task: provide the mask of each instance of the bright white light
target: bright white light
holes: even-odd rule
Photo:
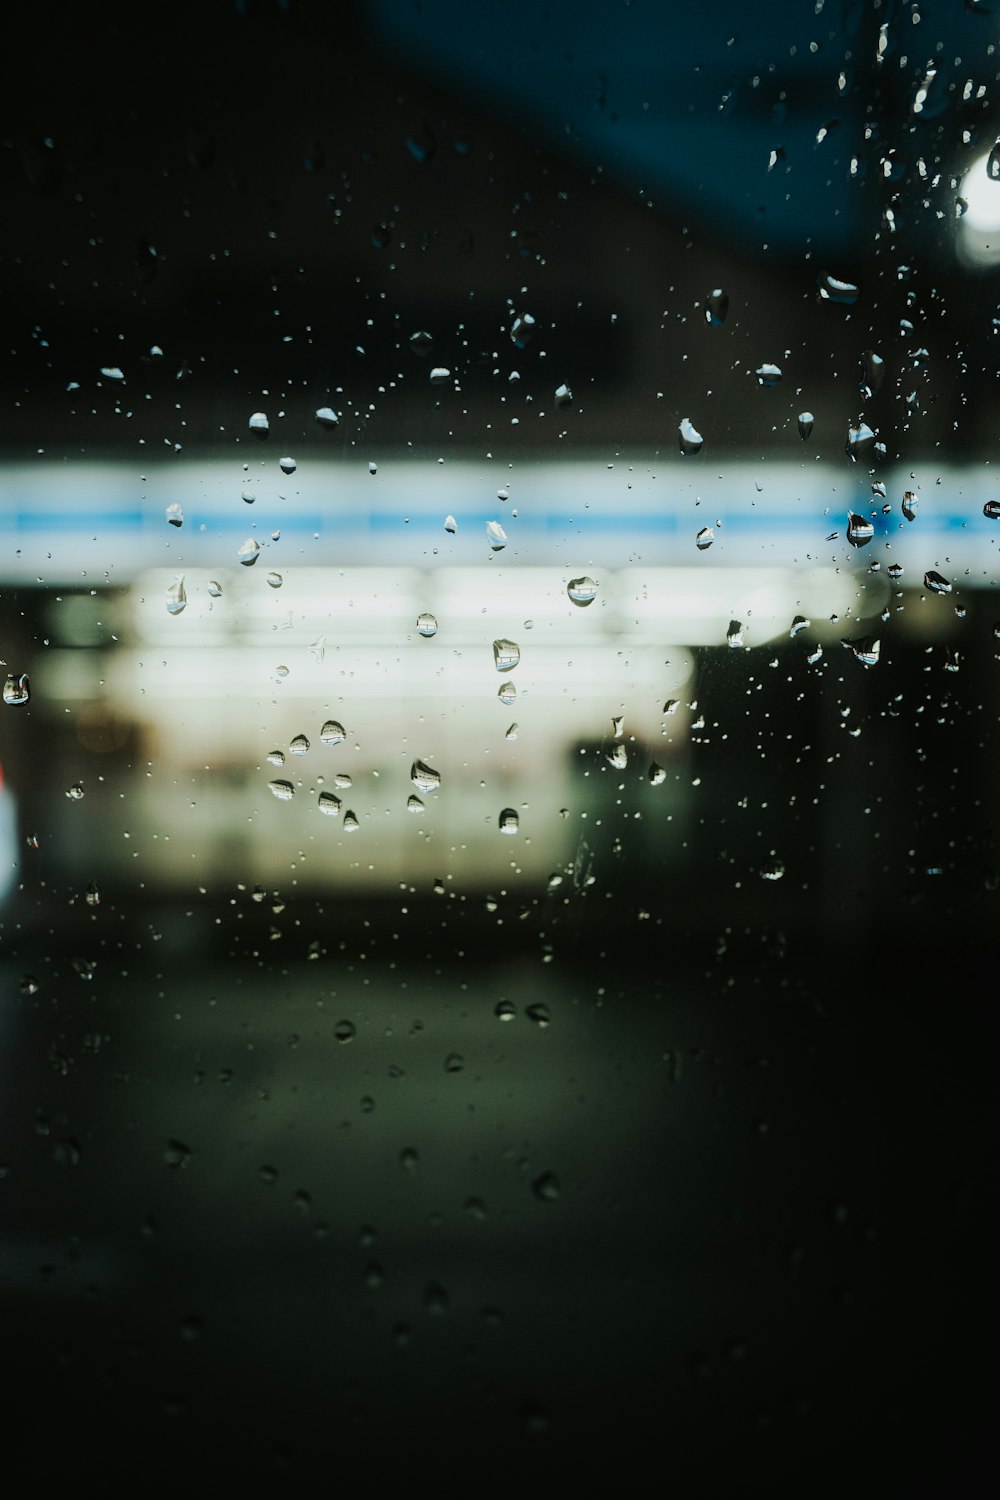
[[[990,178],[988,164],[991,152],[987,151],[981,155],[964,176],[960,191],[968,206],[958,225],[959,230],[958,245],[961,258],[975,267],[1000,261],[1000,181]]]

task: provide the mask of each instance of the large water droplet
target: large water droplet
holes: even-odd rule
[[[811,623],[807,618],[800,615],[795,615],[790,627],[789,634],[790,638],[793,638]]]
[[[296,461],[291,456],[285,456],[279,459],[279,466],[282,472],[287,475],[294,473],[297,467]]]
[[[333,746],[346,740],[346,733],[343,726],[337,721],[331,719],[324,722],[320,732],[320,741],[327,746]]]
[[[532,1184],[532,1190],[535,1197],[541,1201],[548,1202],[556,1201],[560,1195],[560,1182],[553,1172],[546,1172],[534,1180]]]
[[[353,783],[351,775],[345,772],[337,772],[334,777],[334,785],[341,790],[352,788]]]
[[[558,409],[565,409],[572,405],[573,399],[572,392],[569,386],[565,383],[558,386],[555,391],[555,398]]]
[[[215,598],[221,597],[223,593],[222,585],[216,580],[211,580],[207,587],[207,591],[210,597]]]
[[[770,881],[777,881],[785,875],[785,867],[783,861],[773,856],[763,862],[759,870],[760,879]]]
[[[505,733],[505,740],[511,742],[516,741],[518,737],[518,731],[519,727],[516,721],[509,726]]]
[[[30,685],[28,673],[18,675],[8,675],[4,684],[2,694],[4,703],[13,706],[22,706],[30,702]]]
[[[436,617],[431,613],[427,612],[423,612],[418,615],[416,623],[416,628],[419,635],[426,638],[432,637],[437,633],[438,627],[438,623]]]
[[[457,531],[457,523],[454,517],[450,514],[446,516],[444,523],[444,530],[450,534],[455,534]]]
[[[654,762],[649,766],[648,776],[650,783],[654,786],[659,786],[665,782],[667,773],[663,767]]]
[[[536,330],[536,319],[529,313],[525,312],[515,316],[511,330],[511,339],[515,346],[523,349],[532,338]]]
[[[283,801],[290,801],[295,794],[295,789],[291,782],[284,780],[275,780],[268,783],[273,796],[278,800]]]
[[[606,758],[609,764],[615,769],[621,770],[626,768],[628,760],[626,747],[622,744],[616,744],[610,750],[606,752]]]
[[[775,363],[763,363],[755,372],[758,384],[763,387],[772,388],[778,385],[782,379],[783,372]]]
[[[703,445],[703,437],[697,430],[689,418],[685,417],[680,422],[678,431],[680,452],[685,456],[689,456],[699,453]]]
[[[310,746],[310,742],[305,734],[298,734],[291,740],[289,749],[293,755],[303,755],[309,752]]]
[[[339,422],[339,418],[334,409],[328,406],[319,407],[315,412],[315,419],[318,425],[328,430],[335,428]]]
[[[239,547],[237,555],[241,564],[245,566],[252,566],[257,560],[260,550],[260,545],[254,538],[248,538]]]
[[[706,321],[709,326],[719,326],[725,322],[729,308],[729,297],[723,289],[719,288],[711,291],[707,296],[704,309]]]
[[[269,431],[269,421],[267,415],[261,412],[256,412],[251,415],[249,419],[249,428],[251,433],[259,439],[263,439],[267,438]]]
[[[585,607],[591,604],[596,596],[598,589],[598,584],[588,576],[571,579],[567,587],[568,596],[573,603],[580,607]]]
[[[493,651],[495,667],[498,672],[507,672],[517,666],[520,660],[520,649],[516,643],[507,639],[498,639],[493,641]]]
[[[1000,140],[998,140],[991,149],[987,162],[987,173],[990,180],[996,182],[1000,182]]]
[[[820,301],[850,306],[858,300],[859,290],[857,285],[835,277],[827,273],[822,273],[818,279],[818,293]]]
[[[698,550],[704,551],[710,548],[716,538],[713,528],[709,527],[703,527],[697,534],[695,539]]]
[[[499,521],[492,520],[486,524],[486,534],[492,551],[500,551],[506,546],[507,536]]]
[[[187,598],[183,575],[177,579],[167,588],[165,601],[167,610],[170,615],[177,615],[185,610],[187,603]]]
[[[850,422],[845,451],[850,459],[855,462],[867,461],[872,455],[875,445],[875,434],[869,425],[859,418],[857,422]]]
[[[275,571],[269,571],[266,576],[266,583],[273,589],[278,589],[282,587],[283,583],[283,578],[281,574]]]
[[[343,827],[346,832],[352,832],[357,830],[360,826],[358,818],[352,810],[346,810],[343,815]]]
[[[412,352],[420,357],[426,357],[433,345],[433,337],[428,331],[418,330],[409,336],[408,343]]]
[[[506,681],[500,687],[497,695],[500,701],[505,705],[509,705],[515,701],[517,696],[517,690],[513,681]]]
[[[341,813],[342,802],[336,795],[327,791],[319,793],[318,803],[319,811],[328,816],[337,816]]]
[[[924,585],[929,591],[940,594],[946,594],[952,592],[952,583],[935,570],[928,570],[924,575]]]
[[[847,641],[843,643],[850,649],[857,660],[866,667],[873,667],[878,664],[880,653],[880,641],[876,639],[869,639],[865,638],[855,641]]]
[[[430,383],[434,386],[440,386],[448,382],[451,377],[451,372],[448,367],[440,366],[436,366],[431,369],[429,376]]]
[[[872,350],[867,350],[862,354],[860,363],[862,374],[860,385],[860,391],[865,399],[869,399],[877,393],[883,382],[885,371],[885,361],[879,354]]]
[[[420,798],[413,794],[410,794],[407,799],[406,807],[408,812],[415,814],[422,814],[425,810],[425,805]]]
[[[871,521],[853,512],[848,513],[847,539],[852,546],[859,548],[868,544],[874,538],[874,527]]]
[[[67,790],[65,795],[71,800],[82,800],[85,794],[83,786],[79,783],[76,783]]]
[[[801,439],[806,440],[811,436],[814,426],[814,414],[810,411],[804,411],[799,414],[797,421],[798,425],[798,431]]]
[[[183,525],[183,511],[181,506],[178,502],[174,502],[167,506],[165,513],[165,518],[169,524],[179,528]]]
[[[441,785],[441,777],[439,773],[421,760],[414,760],[410,774],[412,783],[421,791],[427,792],[439,789]]]
[[[285,755],[281,750],[275,749],[268,753],[265,758],[269,764],[279,767],[285,765]]]
[[[986,518],[993,519],[1000,519],[1000,500],[990,500],[985,503],[983,507],[983,513]]]
[[[904,493],[901,505],[902,514],[909,523],[915,520],[916,512],[919,502],[918,498],[914,492],[909,490]]]
[[[733,648],[738,648],[743,646],[743,632],[744,628],[743,623],[735,619],[730,621],[726,635],[727,644]]]
[[[517,811],[511,808],[505,808],[500,813],[498,822],[500,833],[512,836],[517,834],[519,826],[519,817]]]

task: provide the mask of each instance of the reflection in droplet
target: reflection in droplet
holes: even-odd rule
[[[454,517],[450,514],[446,516],[444,523],[444,530],[450,534],[455,534],[457,531],[457,523]]]
[[[336,412],[330,406],[323,406],[315,410],[315,419],[318,425],[328,430],[335,428],[339,422],[339,418]]]
[[[255,539],[249,538],[240,545],[237,553],[240,563],[245,566],[252,566],[257,560],[260,550],[260,545]]]
[[[320,731],[320,741],[327,746],[332,746],[343,742],[347,738],[343,725],[333,719],[325,721]]]
[[[416,628],[419,635],[426,638],[432,637],[437,633],[438,625],[436,617],[432,614],[427,612],[423,612],[418,615],[416,623]]]
[[[169,524],[179,528],[183,525],[183,511],[181,506],[178,502],[174,502],[166,507],[165,518]]]
[[[730,621],[726,635],[727,644],[734,649],[743,646],[743,632],[744,628],[742,622],[734,619]]]
[[[849,512],[846,535],[849,543],[857,549],[868,544],[874,538],[874,527],[871,521],[853,512]]]
[[[442,366],[436,366],[431,369],[429,377],[430,383],[434,386],[440,386],[448,382],[451,377],[451,372],[449,368]]]
[[[814,414],[810,411],[804,411],[799,414],[797,421],[798,425],[798,430],[801,440],[807,440],[810,436],[814,427]]]
[[[493,641],[493,651],[495,667],[498,672],[507,672],[517,666],[520,660],[520,650],[518,645],[513,641],[501,638]]]
[[[682,455],[689,456],[696,454],[700,451],[703,445],[703,437],[697,430],[689,418],[685,417],[680,423],[678,431],[679,439],[679,445]]]
[[[726,319],[729,308],[729,297],[723,289],[719,288],[711,291],[707,296],[704,309],[706,321],[709,326],[720,326]]]
[[[924,586],[933,593],[946,594],[952,592],[952,583],[935,570],[928,570],[924,575]]]
[[[867,461],[871,456],[875,447],[875,434],[869,425],[859,418],[857,422],[850,422],[845,451],[850,459],[855,462]]]
[[[295,794],[295,789],[291,782],[284,780],[274,780],[268,784],[273,796],[278,800],[283,801],[290,801]]]
[[[879,354],[872,350],[865,350],[860,361],[862,374],[860,389],[861,393],[866,400],[874,396],[881,387],[885,372],[885,361]]]
[[[993,519],[1000,519],[1000,500],[990,500],[985,503],[983,509],[983,513],[986,518]]]
[[[359,827],[359,821],[354,812],[350,810],[346,810],[343,815],[343,827],[346,833],[356,831]]]
[[[513,681],[506,681],[500,687],[497,695],[502,704],[509,705],[515,701],[517,696],[517,690]]]
[[[512,836],[517,834],[519,826],[519,820],[518,813],[513,808],[505,808],[500,813],[498,822],[500,833]]]
[[[759,873],[761,879],[769,881],[776,881],[782,878],[785,873],[785,865],[778,857],[771,857],[760,866]]]
[[[842,305],[853,305],[858,299],[859,291],[857,285],[835,277],[827,273],[822,273],[818,279],[818,293],[820,301],[830,302]]]
[[[296,461],[291,456],[285,456],[279,459],[279,466],[282,472],[287,475],[294,473],[297,467]]]
[[[187,598],[183,575],[177,579],[167,588],[165,602],[168,613],[173,616],[180,614],[187,606]]]
[[[609,750],[605,752],[606,758],[609,764],[616,769],[624,769],[627,765],[628,760],[626,747],[622,744],[616,744]]]
[[[713,528],[709,527],[703,527],[697,534],[695,539],[698,550],[704,551],[711,547],[715,539],[715,534]]]
[[[507,536],[503,528],[498,521],[492,520],[486,524],[486,534],[492,551],[500,551],[506,546]]]
[[[319,811],[325,815],[335,817],[340,814],[342,806],[341,799],[331,792],[324,791],[319,794],[318,803]]]
[[[781,382],[783,373],[780,367],[773,363],[767,362],[757,368],[755,374],[759,385],[768,388],[773,388]]]
[[[304,755],[310,750],[310,742],[305,734],[298,734],[290,742],[290,750],[293,755]]]
[[[806,618],[800,615],[794,616],[788,635],[793,638],[802,630],[810,625],[811,622]]]
[[[567,587],[567,595],[573,603],[580,607],[585,607],[592,603],[598,591],[598,584],[588,576],[571,579]]]
[[[505,733],[505,740],[512,742],[517,740],[519,725],[515,722],[510,725]]]
[[[887,567],[887,575],[894,581],[901,577],[904,571],[903,566],[897,563],[893,563]]]
[[[648,776],[650,783],[654,786],[659,786],[665,782],[667,773],[663,767],[654,762],[649,766]]]
[[[916,513],[919,502],[918,498],[914,492],[909,490],[904,493],[901,505],[902,514],[908,522],[914,522]]]
[[[880,641],[876,639],[863,639],[856,641],[848,641],[844,643],[852,652],[856,659],[863,665],[867,667],[873,667],[878,664],[880,653]]]
[[[13,706],[22,706],[30,702],[30,684],[28,674],[7,675],[3,688],[2,696],[5,704]]]
[[[415,814],[419,814],[425,812],[425,805],[420,798],[414,794],[410,794],[407,799],[406,807],[408,812]]]
[[[223,592],[222,586],[217,580],[211,580],[207,587],[208,594],[213,598],[218,598],[222,596]]]
[[[269,421],[267,415],[261,412],[256,412],[251,415],[249,419],[249,428],[251,433],[259,439],[263,439],[267,437],[269,432]]]
[[[435,791],[441,787],[441,777],[439,773],[421,760],[415,760],[412,765],[410,774],[412,783],[421,791]]]
[[[282,587],[283,582],[283,578],[281,574],[275,571],[269,571],[266,576],[266,583],[273,589],[278,589]]]

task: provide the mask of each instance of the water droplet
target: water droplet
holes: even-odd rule
[[[279,459],[279,466],[282,472],[287,475],[294,473],[297,467],[296,461],[291,456],[285,456]]]
[[[344,742],[346,738],[346,732],[340,722],[332,720],[325,721],[320,731],[320,741],[327,746],[332,746]]]
[[[280,767],[284,765],[285,761],[285,755],[281,750],[275,749],[267,754],[266,759],[270,764]]]
[[[924,585],[929,591],[940,594],[946,594],[952,592],[952,584],[939,573],[933,570],[928,570],[924,575]]]
[[[222,597],[223,591],[222,585],[217,580],[211,580],[207,587],[207,591],[210,597],[215,598]]]
[[[902,576],[904,571],[903,566],[897,563],[893,563],[887,567],[887,575],[894,581]]]
[[[464,1067],[464,1058],[460,1053],[453,1052],[446,1055],[444,1062],[444,1070],[449,1073],[457,1073],[462,1071]]]
[[[457,531],[457,523],[454,517],[450,514],[446,516],[443,525],[445,531],[450,534],[455,534]]]
[[[541,1001],[527,1005],[525,1013],[528,1018],[542,1029],[547,1028],[551,1023],[551,1014],[547,1005]]]
[[[613,716],[611,720],[612,733],[615,738],[622,738],[624,731],[624,715]]]
[[[876,639],[861,639],[853,642],[849,641],[843,643],[852,651],[856,659],[863,665],[867,667],[873,667],[878,664],[880,653],[880,641]]]
[[[318,662],[322,662],[325,658],[326,636],[321,636],[315,641],[309,644],[307,649]]]
[[[535,1197],[541,1201],[548,1202],[556,1201],[560,1195],[560,1182],[553,1172],[545,1172],[532,1182],[532,1191]]]
[[[4,703],[13,706],[22,706],[30,702],[30,683],[28,674],[21,674],[17,675],[8,675],[5,681],[2,694]]]
[[[731,647],[736,648],[742,647],[743,643],[743,632],[744,628],[742,622],[735,620],[731,620],[728,627],[726,635],[727,644]]]
[[[249,419],[249,428],[251,433],[259,439],[263,439],[267,438],[269,431],[269,421],[267,415],[261,412],[256,412],[251,415]]]
[[[291,782],[284,780],[274,780],[268,783],[273,796],[278,800],[283,801],[290,801],[295,794],[295,789]]]
[[[30,974],[25,974],[21,979],[19,987],[21,993],[27,995],[32,995],[37,993],[40,987],[37,978]]]
[[[1000,501],[996,500],[990,500],[985,503],[983,509],[983,513],[986,518],[993,519],[1000,519]]]
[[[550,874],[546,883],[546,889],[547,893],[554,893],[563,883],[564,877],[561,871],[555,871]]]
[[[814,414],[810,411],[804,411],[799,414],[797,419],[799,435],[802,440],[806,440],[811,436],[814,426]]]
[[[706,321],[709,326],[721,326],[725,321],[729,308],[729,297],[723,289],[719,288],[711,291],[707,296],[704,309]]]
[[[871,456],[875,446],[875,434],[869,425],[859,418],[857,422],[850,422],[845,451],[850,459],[855,462],[867,461]]]
[[[532,338],[536,329],[536,320],[530,313],[524,312],[514,318],[511,330],[511,339],[515,346],[523,349]]]
[[[335,1024],[334,1031],[334,1035],[339,1044],[346,1044],[352,1041],[356,1035],[356,1027],[354,1023],[348,1019],[342,1019]]]
[[[592,603],[598,591],[598,584],[588,576],[571,579],[567,587],[568,598],[578,607],[586,607]]]
[[[451,372],[448,367],[440,366],[435,366],[430,370],[429,379],[432,386],[440,386],[448,382],[451,377]]]
[[[518,665],[520,658],[519,646],[513,641],[506,639],[498,639],[493,641],[493,651],[495,667],[498,672],[508,672]]]
[[[420,798],[413,794],[410,794],[407,799],[406,807],[408,812],[415,814],[419,814],[425,812],[425,805]]]
[[[919,504],[918,498],[914,492],[908,490],[904,494],[901,506],[902,514],[907,521],[911,522],[915,520],[916,511]]]
[[[515,722],[510,725],[505,733],[505,740],[510,741],[517,741],[519,725]]]
[[[441,777],[439,773],[421,760],[415,760],[412,765],[410,774],[412,783],[421,791],[425,792],[438,790],[441,785]]]
[[[309,752],[310,746],[310,742],[305,734],[299,734],[292,739],[289,747],[292,754],[297,755],[303,755]]]
[[[808,627],[811,623],[808,619],[800,615],[796,615],[791,624],[789,632],[789,636],[793,638],[804,629]]]
[[[352,778],[350,774],[343,772],[337,772],[334,777],[334,784],[337,788],[342,790],[351,788],[353,784]]]
[[[67,790],[66,795],[70,800],[82,800],[85,794],[82,784],[76,783]]]
[[[254,504],[256,497],[254,492],[249,489],[244,489],[241,496],[245,504]]]
[[[954,215],[956,219],[963,217],[968,209],[968,201],[963,197],[959,196],[955,198],[954,209]]]
[[[275,571],[269,571],[266,576],[266,583],[273,589],[278,589],[282,587],[283,582],[283,578],[281,574]]]
[[[85,895],[86,904],[91,908],[95,908],[99,906],[101,901],[99,889],[95,883],[92,882],[87,884]]]
[[[572,405],[573,399],[572,392],[568,385],[564,383],[558,386],[555,391],[555,398],[557,405],[560,409],[564,409]]]
[[[621,770],[626,768],[628,760],[626,747],[622,744],[616,744],[609,751],[605,752],[606,759],[613,768]]]
[[[500,813],[498,822],[500,832],[506,835],[513,836],[517,834],[519,826],[519,820],[518,813],[513,808],[505,808]]]
[[[183,510],[179,503],[174,502],[166,507],[165,518],[169,524],[179,528],[183,525]]]
[[[648,776],[650,783],[654,786],[659,786],[665,782],[667,773],[663,767],[654,762],[649,766]]]
[[[759,870],[760,879],[770,881],[776,881],[782,878],[785,873],[785,865],[778,857],[772,857],[763,862]]]
[[[348,810],[343,813],[343,827],[345,832],[352,832],[357,831],[360,826],[359,820],[353,811]]]
[[[289,669],[287,665],[281,664],[275,668],[275,675],[282,679],[286,678],[289,674]]]
[[[416,623],[416,628],[419,635],[426,638],[432,637],[437,633],[438,625],[436,618],[432,613],[424,612],[418,615]]]
[[[118,382],[124,381],[124,373],[120,367],[100,367],[100,374],[105,378]]]
[[[872,522],[863,517],[849,511],[846,535],[849,543],[857,549],[868,544],[874,538],[874,527]]]
[[[497,696],[502,703],[508,706],[516,700],[517,694],[517,689],[514,681],[507,681],[502,684],[498,690]]]
[[[494,520],[487,523],[486,528],[486,534],[492,551],[499,551],[505,547],[507,540],[506,534],[499,522]]]
[[[401,1150],[398,1158],[400,1167],[410,1175],[414,1175],[419,1165],[419,1154],[415,1148],[408,1147]]]
[[[862,354],[860,363],[862,374],[860,389],[861,393],[865,399],[869,399],[877,393],[883,382],[885,371],[885,361],[879,354],[872,350],[867,350]]]
[[[685,456],[695,455],[700,451],[703,445],[703,437],[697,430],[689,418],[685,417],[680,423],[678,431],[680,452]]]
[[[192,1155],[191,1148],[179,1140],[171,1139],[166,1142],[163,1154],[163,1159],[168,1166],[174,1169],[186,1167]]]
[[[494,1007],[494,1014],[496,1018],[502,1022],[510,1022],[516,1017],[516,1009],[513,1003],[505,999],[501,999]]]
[[[315,412],[315,419],[318,425],[328,430],[335,428],[339,422],[339,417],[332,407],[328,406],[319,407]]]
[[[319,794],[318,803],[319,811],[329,816],[339,816],[342,806],[341,799],[331,792],[325,791]]]
[[[168,613],[173,616],[182,613],[188,604],[183,575],[177,579],[167,588],[165,600]]]
[[[818,279],[818,293],[820,301],[849,306],[853,305],[858,300],[859,292],[857,285],[835,277],[827,273],[822,273]]]
[[[419,329],[409,336],[408,343],[412,352],[420,357],[425,357],[433,346],[433,339],[430,333]]]
[[[704,527],[696,534],[696,545],[699,550],[703,551],[709,549],[716,538],[713,528],[709,527]]]
[[[758,367],[755,373],[759,385],[768,388],[772,388],[778,385],[782,379],[783,375],[782,369],[775,364],[767,362]]]
[[[245,566],[252,566],[257,560],[260,550],[260,545],[254,538],[248,538],[239,547],[237,555],[241,564]]]

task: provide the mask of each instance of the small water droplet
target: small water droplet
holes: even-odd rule
[[[845,280],[833,276],[828,273],[822,273],[818,279],[818,293],[820,302],[829,302],[841,305],[851,306],[858,300],[859,292],[857,285]]]
[[[888,576],[894,581],[901,577],[904,571],[902,564],[894,563],[889,565],[886,571]]]
[[[91,882],[86,885],[85,896],[86,903],[90,908],[95,908],[99,906],[101,902],[99,889],[95,883]]]
[[[918,498],[914,492],[909,490],[904,493],[901,505],[902,514],[909,523],[915,520],[916,512],[919,502]]]
[[[544,1202],[554,1202],[560,1197],[560,1182],[553,1172],[545,1172],[534,1180],[532,1184],[532,1192],[537,1199]]]
[[[880,653],[880,640],[864,638],[856,641],[843,642],[851,651],[857,661],[867,667],[873,667],[878,664]]]
[[[862,375],[860,386],[861,393],[866,400],[872,398],[879,390],[883,382],[885,371],[885,360],[877,353],[870,349],[863,352],[860,363]]]
[[[511,339],[515,346],[523,349],[532,338],[536,330],[536,320],[532,314],[524,312],[514,317],[511,330]]]
[[[685,456],[695,455],[702,449],[704,440],[689,418],[685,417],[680,423],[678,431],[680,452]]]
[[[310,749],[310,742],[306,735],[300,733],[292,739],[289,747],[292,754],[297,755],[305,755]]]
[[[551,1025],[551,1014],[547,1005],[541,1001],[527,1005],[525,1014],[531,1021],[543,1029]]]
[[[324,791],[319,794],[318,803],[319,811],[329,816],[339,816],[342,806],[342,802],[336,795],[330,792]]]
[[[799,414],[797,419],[799,436],[802,440],[806,440],[811,436],[814,426],[814,414],[810,411],[804,411]]]
[[[588,576],[571,579],[567,587],[567,593],[570,600],[579,607],[588,607],[594,600],[598,591],[598,584]]]
[[[808,627],[811,623],[808,619],[800,615],[796,615],[791,624],[789,632],[789,636],[793,638],[803,630]]]
[[[726,634],[727,644],[732,648],[738,648],[743,646],[743,634],[744,628],[743,623],[735,619],[730,621]]]
[[[410,774],[412,783],[421,791],[425,792],[438,790],[441,785],[441,777],[439,773],[421,760],[415,760],[412,765]]]
[[[517,689],[514,681],[506,681],[499,687],[497,697],[504,705],[508,706],[516,700],[517,694]]]
[[[319,407],[315,412],[315,419],[318,425],[328,430],[335,428],[339,422],[339,417],[332,407],[328,406]]]
[[[360,825],[357,817],[353,811],[348,810],[343,813],[343,827],[346,832],[356,832]]]
[[[308,650],[318,662],[322,662],[325,658],[326,636],[321,636],[307,647]]]
[[[924,585],[929,591],[940,594],[946,594],[952,592],[952,583],[935,570],[928,570],[924,575]]]
[[[337,772],[334,777],[334,785],[340,790],[352,788],[353,783],[351,775],[345,772]]]
[[[560,409],[564,409],[572,405],[573,399],[571,388],[564,383],[558,386],[555,391],[555,398],[557,405]]]
[[[492,551],[500,551],[506,546],[507,536],[503,528],[498,521],[492,520],[486,524],[486,534]]]
[[[626,747],[622,744],[616,744],[610,750],[606,752],[606,759],[611,766],[615,769],[625,769],[628,763],[628,759]]]
[[[422,612],[417,616],[416,627],[418,634],[426,638],[432,637],[437,633],[438,627],[438,623],[436,617],[432,614],[428,612]]]
[[[168,613],[173,616],[180,614],[187,607],[187,598],[183,575],[172,583],[166,590],[165,602]]]
[[[494,1010],[494,1014],[496,1018],[502,1022],[510,1022],[516,1017],[516,1008],[513,1003],[505,999],[502,999],[496,1003]]]
[[[704,527],[696,534],[696,545],[699,550],[704,551],[711,547],[715,539],[715,534],[713,528],[709,527]]]
[[[245,566],[252,566],[257,560],[260,550],[260,545],[254,538],[248,538],[240,545],[237,555],[241,564]]]
[[[273,589],[278,589],[282,587],[283,582],[283,578],[281,574],[275,571],[269,571],[266,576],[266,583]]]
[[[493,641],[493,651],[495,667],[498,672],[507,672],[517,666],[520,660],[520,650],[518,645],[510,640],[502,638]]]
[[[332,720],[325,721],[320,731],[320,741],[327,746],[338,745],[346,740],[346,732],[340,722]]]
[[[505,740],[510,741],[517,741],[519,725],[515,722],[510,725],[505,733]]]
[[[446,516],[443,525],[445,531],[450,534],[455,534],[457,531],[457,523],[454,517],[450,514]]]
[[[278,800],[283,801],[290,801],[295,794],[295,789],[291,782],[284,780],[274,780],[268,783],[273,796]]]
[[[420,357],[426,357],[433,345],[433,338],[429,332],[422,330],[418,330],[409,336],[408,343],[412,352]]]
[[[37,978],[30,974],[25,974],[21,979],[19,987],[21,993],[27,995],[32,995],[37,993],[40,987]]]
[[[519,824],[518,813],[513,808],[504,808],[499,815],[499,830],[503,834],[512,836],[518,834]]]
[[[464,1057],[460,1054],[456,1052],[452,1052],[446,1055],[444,1062],[444,1070],[449,1073],[454,1073],[461,1072],[464,1067]]]
[[[783,375],[782,369],[773,363],[765,362],[756,369],[755,374],[759,385],[768,388],[773,388],[781,382]]]
[[[334,1031],[334,1035],[339,1044],[346,1044],[352,1041],[356,1035],[356,1026],[350,1019],[342,1019],[335,1024]]]
[[[67,790],[66,795],[70,800],[81,800],[84,796],[84,789],[81,783],[76,783]]]
[[[168,524],[178,528],[182,526],[184,520],[182,507],[178,502],[174,502],[166,507],[165,516]]]
[[[759,870],[760,878],[767,881],[777,881],[785,875],[785,864],[778,858],[773,856],[763,862]]]
[[[290,456],[285,456],[279,459],[279,466],[282,472],[287,475],[294,473],[297,467],[296,461]]]
[[[289,669],[287,665],[279,664],[275,669],[276,676],[282,679],[286,678],[289,674]]]
[[[707,324],[711,326],[720,326],[725,322],[729,308],[729,297],[723,289],[718,288],[711,291],[706,298],[704,311]]]
[[[857,549],[868,544],[874,538],[874,527],[872,522],[863,517],[849,511],[846,535],[849,543]]]
[[[857,422],[849,423],[848,433],[845,451],[850,459],[855,462],[867,461],[871,456],[875,448],[875,433],[869,425],[859,418]]]
[[[419,814],[425,812],[425,805],[420,798],[414,794],[410,794],[407,799],[406,807],[408,812],[415,814]]]
[[[275,749],[267,754],[266,759],[270,764],[279,767],[285,765],[285,755],[281,750]]]
[[[411,1175],[415,1174],[418,1168],[420,1159],[418,1151],[412,1147],[406,1147],[401,1150],[398,1158],[400,1167],[406,1172]]]
[[[163,1154],[164,1161],[170,1167],[174,1169],[186,1167],[192,1155],[191,1148],[181,1141],[175,1139],[171,1139],[166,1142]]]
[[[665,782],[667,773],[663,767],[654,762],[649,766],[648,776],[650,783],[654,786],[659,786]]]
[[[223,591],[222,585],[217,580],[211,580],[207,587],[207,591],[210,597],[215,598],[222,597]]]
[[[256,412],[251,415],[249,419],[249,429],[252,434],[259,439],[263,439],[267,438],[269,431],[269,421],[267,415],[261,412]]]
[[[12,675],[7,675],[3,688],[2,694],[4,703],[13,706],[24,706],[30,701],[30,682],[28,674]]]

